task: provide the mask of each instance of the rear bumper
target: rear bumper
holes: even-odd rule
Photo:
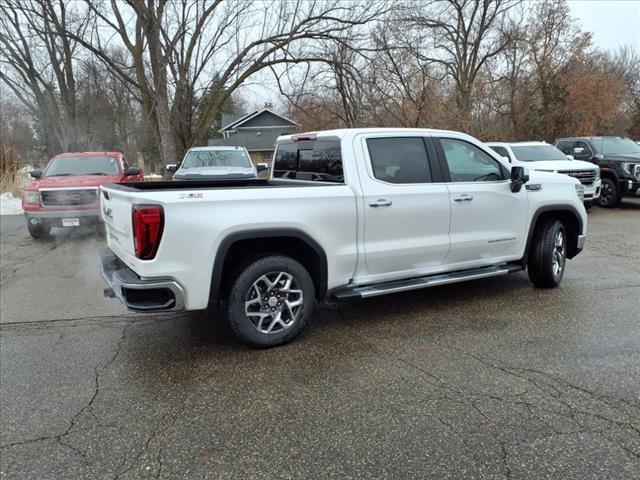
[[[102,248],[99,253],[100,265],[103,277],[108,286],[105,290],[105,296],[118,298],[128,309],[137,312],[176,311],[184,310],[185,297],[183,288],[173,279],[169,277],[163,278],[142,278],[126,265],[108,248]]]

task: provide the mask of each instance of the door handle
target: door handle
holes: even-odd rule
[[[458,202],[471,201],[473,200],[473,196],[468,194],[463,194],[454,197],[454,201]]]
[[[373,201],[369,203],[369,206],[374,207],[384,207],[391,206],[393,202],[385,199],[378,199],[377,201]]]

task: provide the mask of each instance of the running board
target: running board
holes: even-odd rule
[[[360,298],[366,298],[393,293],[437,286],[503,275],[523,270],[522,266],[518,264],[505,264],[505,265],[486,267],[443,274],[432,275],[404,280],[399,280],[373,285],[344,289],[336,291],[332,294],[333,298],[337,300],[342,300]]]

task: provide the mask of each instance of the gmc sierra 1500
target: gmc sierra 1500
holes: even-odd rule
[[[463,281],[497,276],[527,269],[532,283],[540,287],[557,287],[563,276],[566,260],[581,252],[586,237],[587,219],[582,196],[585,188],[574,178],[554,173],[532,172],[530,178],[523,166],[513,166],[473,137],[458,132],[418,129],[345,129],[279,137],[269,180],[123,183],[102,186],[101,201],[108,246],[101,254],[103,274],[109,286],[104,293],[119,298],[129,309],[137,311],[198,310],[222,303],[233,331],[246,343],[262,347],[279,345],[295,338],[307,324],[316,301],[328,297],[336,299],[361,298]]]

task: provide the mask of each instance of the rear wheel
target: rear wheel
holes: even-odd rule
[[[305,327],[312,313],[315,299],[315,289],[313,281],[307,270],[298,262],[288,257],[275,255],[260,258],[247,265],[233,281],[228,298],[228,319],[231,329],[243,342],[255,347],[272,347],[286,343],[294,339]]]
[[[539,226],[535,234],[528,261],[528,272],[530,280],[535,286],[545,288],[553,288],[559,285],[562,279],[564,272],[566,263],[567,241],[566,229],[560,220],[548,220]]]
[[[599,200],[599,205],[604,208],[614,208],[618,206],[621,201],[621,197],[620,190],[617,184],[613,179],[607,178],[603,178]]]
[[[28,230],[32,238],[37,239],[42,239],[48,237],[50,234],[51,226],[45,223],[32,224],[31,221],[27,223]]]

